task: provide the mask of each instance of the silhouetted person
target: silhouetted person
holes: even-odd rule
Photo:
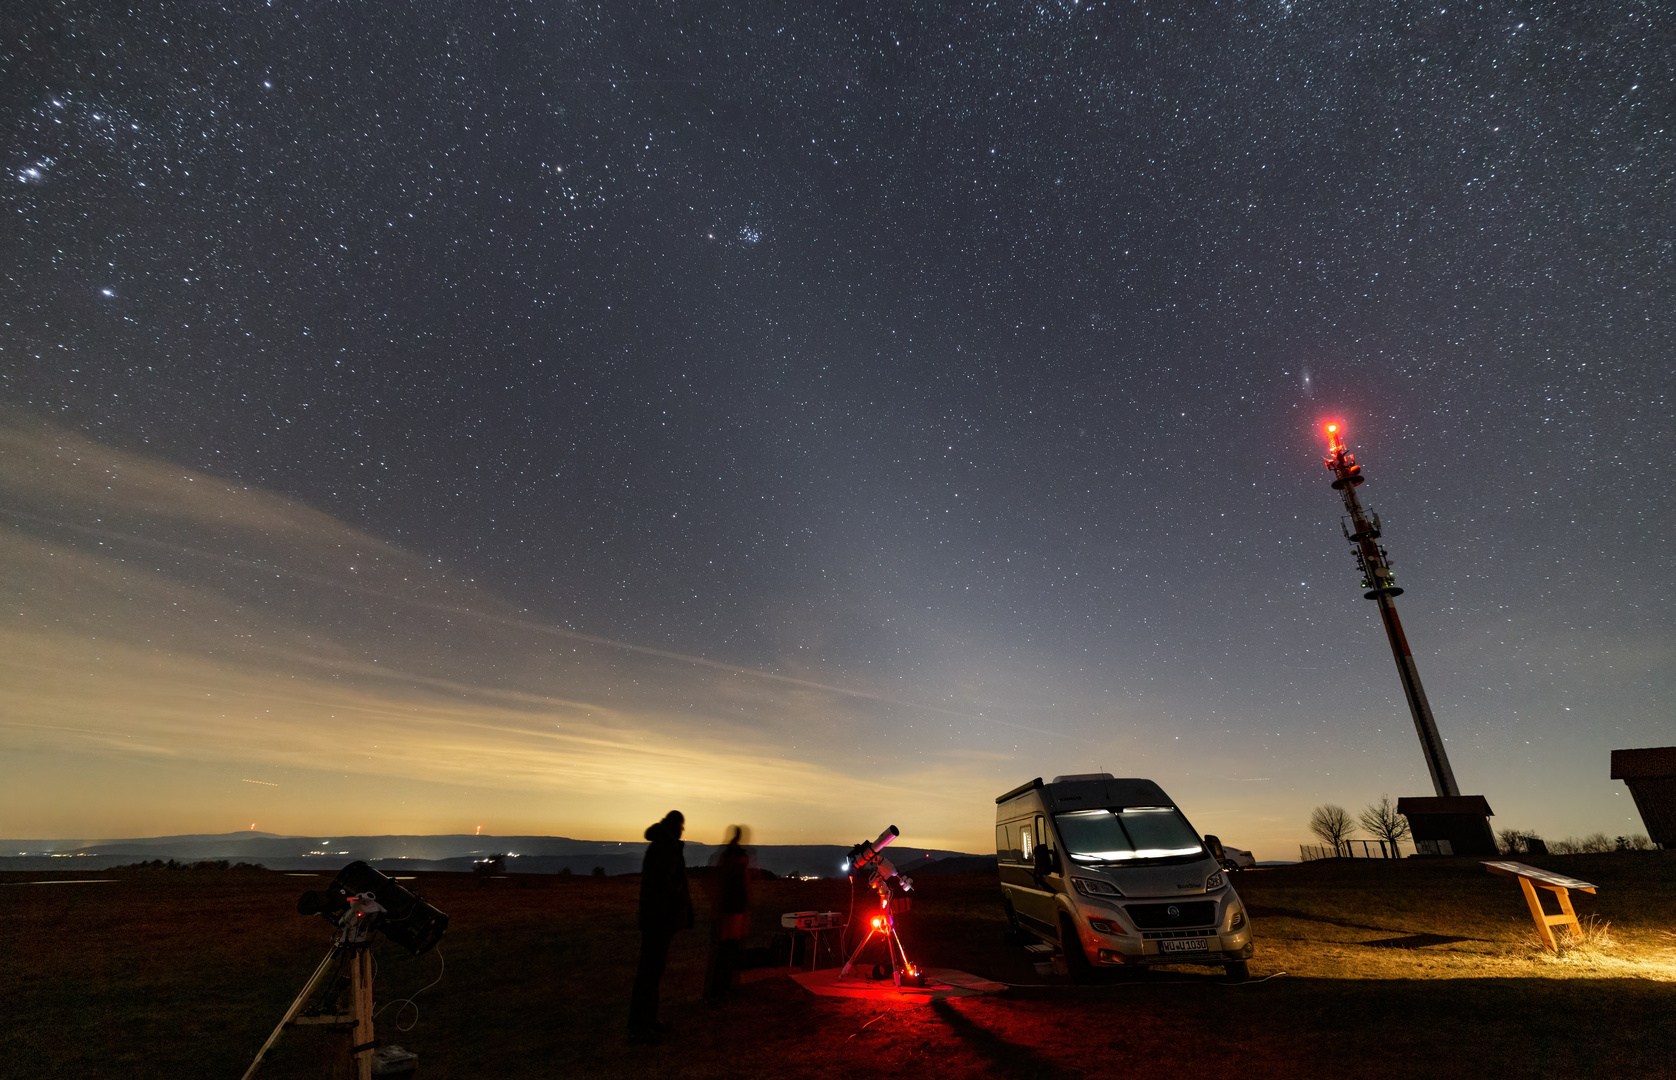
[[[638,919],[641,936],[641,951],[632,993],[628,1026],[631,1040],[655,1043],[664,1026],[657,1021],[659,986],[666,964],[673,934],[694,924],[683,854],[684,816],[678,811],[671,811],[659,822],[649,827],[644,834],[650,843],[643,860]]]
[[[714,918],[711,956],[706,980],[705,1001],[713,1005],[721,1004],[732,989],[739,952],[749,929],[750,883],[751,866],[749,851],[741,844],[744,826],[734,826],[729,840],[713,859],[714,870],[708,881],[713,902]]]

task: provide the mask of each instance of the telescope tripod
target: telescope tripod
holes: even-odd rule
[[[292,1025],[317,1025],[352,1026],[352,1053],[356,1061],[358,1080],[371,1080],[374,1041],[372,981],[373,977],[370,941],[336,943],[322,961],[255,1057],[242,1080],[251,1080],[268,1050],[272,1048],[286,1027]],[[349,969],[350,1012],[298,1016],[323,981],[338,971],[346,961]]]
[[[848,976],[857,957],[877,932],[884,937],[891,963],[894,980],[897,986],[924,985],[922,972],[911,964],[894,925],[891,897],[884,894],[881,898],[881,914],[870,921],[868,932],[850,955],[840,972],[840,977]],[[898,954],[902,964],[897,964]]]

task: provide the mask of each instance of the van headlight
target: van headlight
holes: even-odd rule
[[[1231,915],[1229,926],[1229,932],[1234,932],[1244,928],[1246,921],[1246,916],[1242,907],[1236,907]]]
[[[1076,890],[1084,895],[1100,897],[1122,897],[1123,895],[1117,887],[1103,880],[1078,877],[1073,876],[1072,881]]]
[[[1205,891],[1208,892],[1222,887],[1224,880],[1224,876],[1222,872],[1218,871],[1210,875],[1205,882]]]

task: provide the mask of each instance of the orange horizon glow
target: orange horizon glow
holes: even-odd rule
[[[881,817],[903,823],[925,850],[992,851],[995,792],[1087,756],[1112,754],[1160,778],[1203,831],[1241,839],[1263,859],[1293,857],[1312,806],[1329,797],[1354,805],[1362,779],[1332,789],[1286,763],[1241,786],[1184,762],[1162,704],[1106,702],[1093,675],[1067,705],[1055,688],[1061,662],[1050,649],[1014,657],[980,620],[925,650],[922,675],[867,674],[804,658],[780,673],[568,631],[440,565],[287,497],[57,428],[0,421],[0,574],[10,606],[0,616],[0,815],[5,836],[83,840],[216,833],[255,810],[247,826],[280,836],[455,835],[468,826],[479,836],[556,836],[639,844],[646,824],[679,807],[691,838],[725,844],[730,823],[757,821],[764,845],[846,845],[858,835],[875,835]],[[1554,836],[1582,830],[1564,815],[1591,813],[1608,834],[1640,831],[1606,800],[1553,800],[1546,791],[1530,800],[1523,823]],[[950,733],[876,765],[865,748],[908,737],[922,709],[952,722]],[[805,629],[779,614],[763,662],[789,663]],[[1257,734],[1235,731],[1228,754],[1258,755]],[[1407,757],[1379,775],[1389,788],[1405,781]],[[1507,802],[1524,789],[1504,779],[1488,795]],[[1107,675],[1115,687],[1145,671],[1118,666]],[[777,612],[785,602],[778,590],[761,600]]]

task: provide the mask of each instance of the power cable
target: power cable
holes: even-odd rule
[[[393,999],[374,1012],[374,1019],[391,1005],[401,1004],[394,1020],[397,1031],[403,1033],[410,1031],[417,1025],[419,1017],[419,1009],[414,999],[440,983],[445,973],[445,959],[439,944],[433,950],[439,961],[439,973],[433,981],[406,998]],[[401,1023],[400,1018],[407,1008],[411,1008],[413,1012],[412,1020],[404,1027]]]

